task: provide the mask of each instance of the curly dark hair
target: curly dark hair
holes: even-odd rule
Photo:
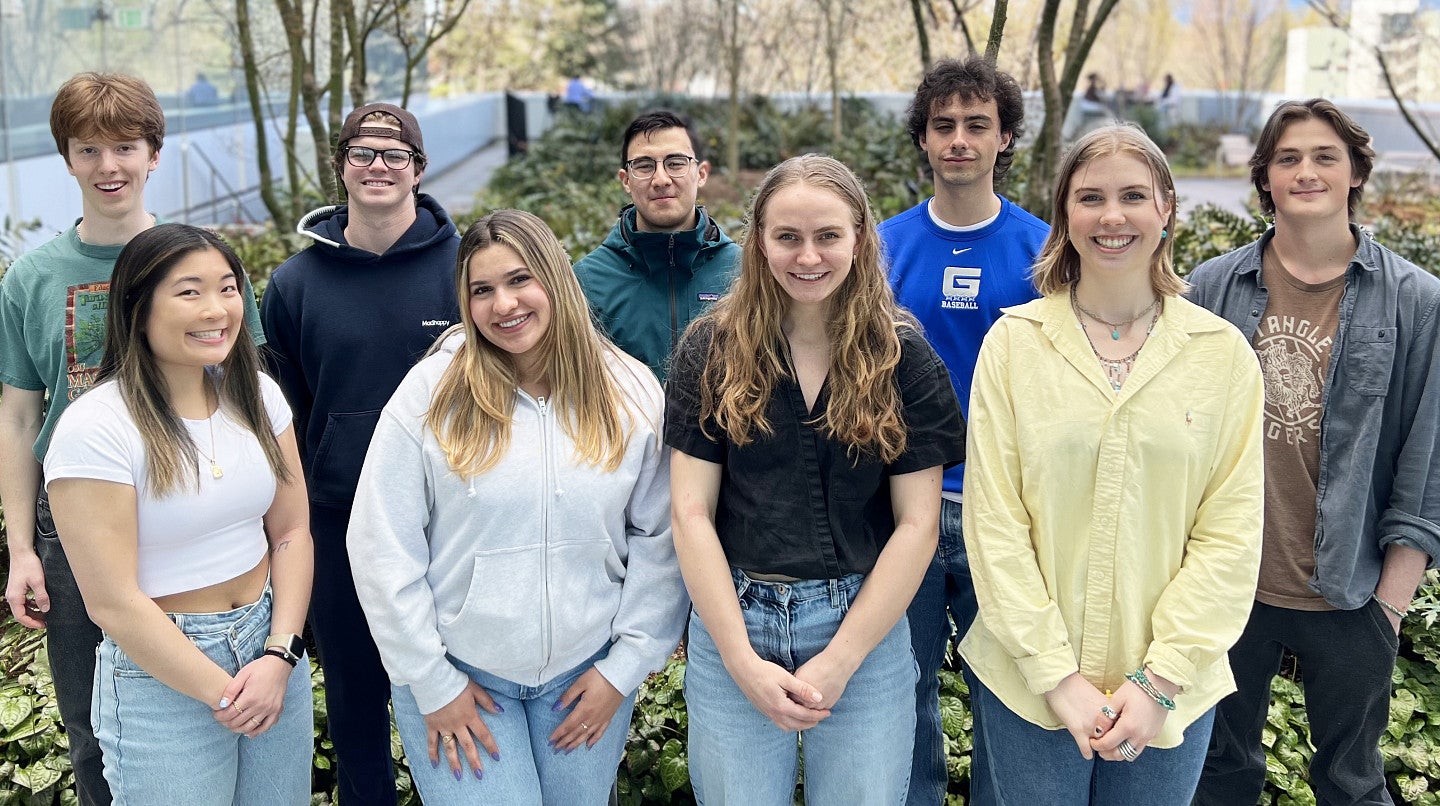
[[[1011,136],[1009,145],[997,155],[994,170],[994,181],[1000,183],[1013,162],[1018,140],[1023,136],[1025,111],[1022,91],[1012,76],[997,69],[983,57],[973,56],[965,60],[943,59],[935,63],[924,75],[907,110],[907,130],[915,146],[919,149],[930,118],[939,106],[958,96],[961,102],[968,105],[993,99],[997,107],[1001,131]]]

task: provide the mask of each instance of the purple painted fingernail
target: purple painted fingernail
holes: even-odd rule
[[[454,776],[457,781],[461,781],[462,774],[460,769],[453,770]]]
[[[474,771],[474,775],[477,780],[483,779],[483,770],[477,767]]]
[[[439,760],[437,759],[433,759],[432,761],[431,759],[432,769],[436,769],[438,768]]]
[[[552,711],[558,711],[562,710],[565,706],[564,701],[557,700],[555,704],[552,707]]]
[[[490,754],[493,760],[498,762],[500,759],[500,754],[498,750]]]
[[[570,747],[572,748],[566,750],[564,754],[568,756],[571,753],[577,748],[573,747]]]
[[[504,707],[498,703],[493,703],[497,713],[504,713]]]

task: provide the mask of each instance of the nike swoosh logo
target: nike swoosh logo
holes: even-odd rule
[[[952,249],[952,254],[957,255],[962,254],[966,252],[971,251],[972,248],[967,248],[963,249]]]

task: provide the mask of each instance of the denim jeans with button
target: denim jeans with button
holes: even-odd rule
[[[984,769],[972,768],[972,775],[989,779],[982,796],[971,796],[971,806],[1034,806],[1038,804],[1066,804],[1070,806],[1182,806],[1189,803],[1201,773],[1216,711],[1212,708],[1185,729],[1181,746],[1169,749],[1145,747],[1136,761],[1109,761],[1094,755],[1091,760],[1084,759],[1068,729],[1045,729],[1018,716],[977,680],[970,690],[978,721],[975,742],[986,745]]]
[[[913,695],[917,669],[911,648],[908,623],[903,617],[866,657],[827,716],[813,728],[799,733],[783,731],[753,705],[726,671],[713,639],[693,609],[690,619],[685,690],[689,719],[689,768],[698,803],[706,805],[789,806],[793,801],[800,754],[804,756],[804,789],[807,804],[863,803],[869,806],[894,806],[905,802],[912,755],[915,713]],[[804,580],[791,583],[761,582],[731,569],[751,646],[760,657],[793,672],[828,647],[865,579],[859,573],[832,580]]]
[[[907,612],[913,650],[920,670],[916,691],[916,730],[908,805],[913,806],[936,806],[943,802],[948,782],[944,741],[939,706],[939,671],[942,667],[952,635],[962,638],[979,612],[963,537],[962,504],[942,498],[938,549]],[[971,799],[981,795],[977,789],[986,783],[971,776]],[[979,745],[972,749],[972,770],[982,763]],[[969,688],[974,688],[973,676],[965,668],[962,672]]]
[[[496,714],[477,709],[499,748],[499,759],[492,759],[477,741],[483,775],[477,779],[462,753],[460,777],[454,775],[442,745],[439,749],[439,763],[433,767],[428,757],[427,727],[409,687],[395,686],[391,691],[396,720],[415,785],[425,803],[458,806],[469,804],[600,806],[607,803],[623,753],[637,693],[631,692],[620,704],[601,739],[592,746],[581,745],[567,753],[552,750],[548,739],[574,708],[554,709],[577,678],[610,652],[608,644],[589,659],[544,684],[529,687],[501,678],[449,657],[449,662],[483,688],[504,711]]]
[[[69,743],[69,754],[75,777],[75,791],[81,806],[109,806],[111,795],[103,773],[101,749],[91,728],[91,708],[96,661],[96,650],[102,639],[101,629],[90,620],[72,571],[57,534],[47,495],[42,488],[36,504],[35,550],[42,564],[50,606],[46,615],[46,649],[62,723]]]
[[[116,806],[156,806],[160,804],[184,804],[188,806],[234,806],[240,804],[303,806],[310,802],[310,776],[313,754],[313,718],[309,663],[303,656],[289,677],[279,720],[253,740],[216,722],[211,707],[168,687],[143,670],[107,636],[99,647],[92,718],[96,736],[103,751],[105,772]],[[195,614],[169,613],[171,620],[207,657],[231,675],[262,654],[271,625],[272,594],[268,583],[259,601],[227,612]]]

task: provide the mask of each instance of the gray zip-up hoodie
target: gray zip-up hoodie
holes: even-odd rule
[[[594,666],[622,695],[633,691],[649,672],[661,668],[678,643],[689,604],[674,552],[670,523],[668,453],[659,442],[664,394],[646,366],[616,351],[607,356],[609,369],[634,411],[621,411],[630,435],[622,466],[612,474],[578,461],[551,402],[517,391],[509,450],[493,469],[468,481],[453,473],[424,417],[458,339],[451,338],[442,351],[421,361],[409,372],[382,413],[361,473],[347,539],[358,596],[391,681],[410,688],[422,713],[432,713],[462,694],[467,680],[446,655],[513,682],[536,687],[573,668],[613,641],[608,654]]]

